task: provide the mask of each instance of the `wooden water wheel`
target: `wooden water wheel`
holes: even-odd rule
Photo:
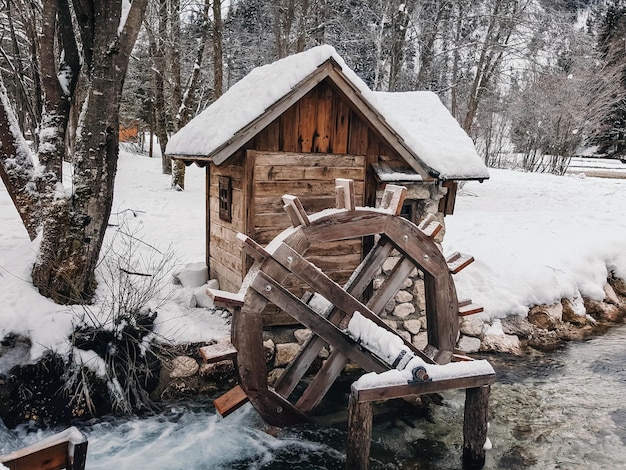
[[[394,367],[360,345],[343,329],[355,311],[396,336],[398,334],[377,316],[395,295],[415,268],[424,274],[428,345],[423,351],[399,336],[407,350],[429,363],[445,364],[452,359],[458,332],[459,304],[465,313],[481,310],[458,301],[452,275],[474,260],[470,257],[456,254],[446,259],[432,238],[442,226],[429,217],[418,226],[399,216],[406,192],[405,187],[388,185],[379,208],[355,207],[353,186],[351,180],[337,180],[337,208],[310,215],[305,212],[297,197],[284,195],[285,208],[293,224],[264,248],[245,235],[239,234],[244,251],[255,259],[238,295],[212,290],[210,294],[218,305],[229,306],[233,311],[232,326],[232,342],[236,350],[236,365],[240,386],[236,392],[225,395],[228,409],[235,409],[234,402],[248,398],[261,416],[271,425],[284,426],[308,421],[307,415],[322,399],[349,360],[368,371],[381,372]],[[263,338],[261,313],[268,303],[272,303],[312,331],[312,335],[272,387],[268,385]],[[361,238],[374,236],[376,242],[345,285],[341,286],[304,257],[311,244]],[[306,285],[308,290],[327,301],[324,312],[307,301],[310,296],[300,299],[285,288],[282,283],[292,274]],[[399,259],[382,285],[366,303],[359,300],[391,253],[400,253]],[[327,344],[332,346],[330,355],[299,397],[292,399],[292,393],[320,352]]]

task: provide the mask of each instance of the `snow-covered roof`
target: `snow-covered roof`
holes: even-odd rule
[[[406,145],[428,166],[438,172],[441,179],[485,179],[489,177],[488,171],[477,151],[471,139],[450,113],[435,93],[427,91],[414,91],[410,92],[371,92],[376,109],[380,112],[387,122],[404,140]]]
[[[166,150],[168,155],[210,158],[219,166],[238,148],[230,148],[244,142],[269,124],[263,118],[283,110],[277,106],[282,103],[284,108],[292,103],[286,97],[297,99],[300,95],[294,93],[305,83],[312,87],[326,77],[319,73],[328,62],[357,91],[351,99],[361,99],[365,107],[372,110],[371,116],[383,115],[384,121],[373,124],[379,127],[389,126],[390,135],[396,134],[400,139],[395,147],[413,168],[442,179],[488,179],[487,169],[478,155],[471,140],[460,127],[435,94],[428,92],[389,93],[373,92],[346,64],[332,46],[324,45],[279,60],[271,64],[256,68],[170,138]]]

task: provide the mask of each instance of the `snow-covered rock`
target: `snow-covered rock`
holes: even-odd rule
[[[528,321],[538,327],[544,329],[554,329],[562,322],[563,312],[563,306],[560,302],[550,305],[540,305],[532,307],[529,311],[528,316]]]
[[[200,307],[207,308],[211,308],[215,307],[213,300],[208,294],[207,289],[219,289],[219,282],[215,279],[211,279],[205,284],[199,287],[195,288],[193,292],[193,296],[195,300],[195,306]]]
[[[457,347],[461,350],[467,353],[471,353],[478,352],[481,346],[481,340],[478,338],[466,336],[462,335],[457,343]]]
[[[605,297],[604,301],[611,304],[616,305],[620,305],[621,303],[618,297],[617,296],[615,291],[612,286],[608,283],[604,286]]]
[[[173,274],[174,280],[180,282],[184,288],[195,288],[204,285],[209,280],[208,268],[204,262],[189,263]]]
[[[459,328],[462,334],[469,336],[475,337],[479,337],[482,335],[486,319],[483,315],[471,315],[462,318]]]
[[[482,340],[480,350],[485,351],[490,351],[513,354],[516,355],[521,355],[522,353],[520,341],[518,337],[514,335],[500,334],[485,334]]]

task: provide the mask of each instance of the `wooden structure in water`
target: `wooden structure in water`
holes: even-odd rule
[[[429,212],[452,213],[458,180],[484,180],[488,174],[472,143],[436,96],[428,91],[403,94],[402,101],[411,102],[411,115],[402,120],[408,132],[392,126],[386,117],[384,104],[392,94],[374,95],[329,46],[321,46],[254,70],[171,138],[166,151],[172,158],[206,167],[207,241],[207,263],[211,277],[219,280],[221,290],[238,291],[252,263],[233,241],[239,232],[261,245],[267,244],[290,225],[290,219],[282,209],[281,196],[287,193],[297,194],[304,209],[311,214],[335,205],[335,178],[353,179],[355,204],[374,208],[386,183],[402,184],[410,189],[403,209],[411,221],[418,222]],[[354,237],[346,240],[317,243],[307,247],[306,257],[339,284],[344,284],[371,247],[371,240]],[[426,162],[426,144],[434,139],[428,134],[418,143],[411,143],[427,124],[443,130],[447,141],[459,135],[459,144],[433,145],[431,161]],[[294,321],[289,315],[273,315],[266,311],[263,317],[265,326]],[[466,156],[458,166],[449,162],[465,152]],[[290,284],[290,289],[298,298],[305,292]],[[293,81],[282,87],[285,75]],[[409,128],[411,118],[418,122]],[[240,121],[232,115],[244,115]]]
[[[455,359],[459,314],[482,310],[466,302],[458,302],[452,275],[469,264],[471,257],[456,254],[446,259],[430,236],[437,231],[436,222],[430,221],[419,227],[399,215],[407,188],[388,185],[379,208],[356,207],[353,181],[339,179],[336,183],[336,209],[309,216],[296,196],[283,196],[284,208],[292,225],[264,247],[244,234],[238,234],[244,252],[255,260],[239,292],[235,294],[208,289],[216,304],[228,307],[233,311],[232,336],[239,386],[216,401],[216,407],[224,416],[248,400],[270,425],[283,426],[307,422],[309,413],[319,404],[348,361],[354,362],[366,371],[379,373],[398,368],[401,357],[415,358],[427,365],[445,365]],[[370,402],[401,396],[426,394],[453,388],[468,388],[467,416],[480,415],[480,420],[467,419],[468,459],[476,461],[484,460],[485,429],[473,429],[474,424],[486,421],[486,386],[493,382],[495,376],[489,365],[490,373],[471,374],[448,381],[435,381],[412,385],[402,384],[373,392],[355,390],[351,410],[360,418],[351,418],[351,424],[368,421],[367,410]],[[273,386],[269,387],[263,345],[263,327],[262,312],[271,303],[311,330],[313,334]],[[408,276],[415,268],[423,272],[425,285],[428,346],[422,351],[400,336],[377,315],[396,294]],[[374,236],[377,242],[342,287],[305,256],[311,246]],[[402,352],[395,360],[371,349],[351,333],[349,326],[357,312],[380,331],[376,335],[390,335]],[[365,290],[392,252],[399,252],[401,256],[385,281],[369,300],[362,301]],[[319,353],[327,345],[331,345],[331,354],[302,393],[296,396],[294,392]],[[291,276],[305,284],[311,294],[299,298],[283,286]],[[357,439],[359,433],[355,428],[348,440],[363,447],[365,438],[369,450],[369,437]],[[348,468],[366,468],[368,452],[364,452],[359,464]],[[209,360],[212,354],[207,350],[204,355]],[[478,392],[482,400],[473,399]]]
[[[88,442],[86,437],[75,427],[71,428],[16,451],[0,456],[0,463],[11,470],[85,470]]]

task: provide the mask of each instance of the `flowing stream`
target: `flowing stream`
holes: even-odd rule
[[[570,343],[564,350],[520,358],[489,356],[498,374],[498,381],[491,389],[489,438],[493,448],[487,452],[486,469],[626,469],[626,325],[614,328],[604,335],[582,343]],[[89,438],[87,469],[212,469],[341,469],[345,466],[346,416],[344,409],[321,416],[316,424],[269,432],[249,404],[225,419],[218,417],[210,404],[195,403],[172,406],[158,415],[132,419],[111,418],[78,425]],[[402,402],[377,406],[371,451],[371,469],[459,469],[462,442],[463,392],[444,393],[444,404],[417,410]],[[58,430],[37,431],[25,425],[11,432],[0,426],[0,451],[5,452],[35,441]],[[340,388],[335,394],[344,400],[346,390]]]

